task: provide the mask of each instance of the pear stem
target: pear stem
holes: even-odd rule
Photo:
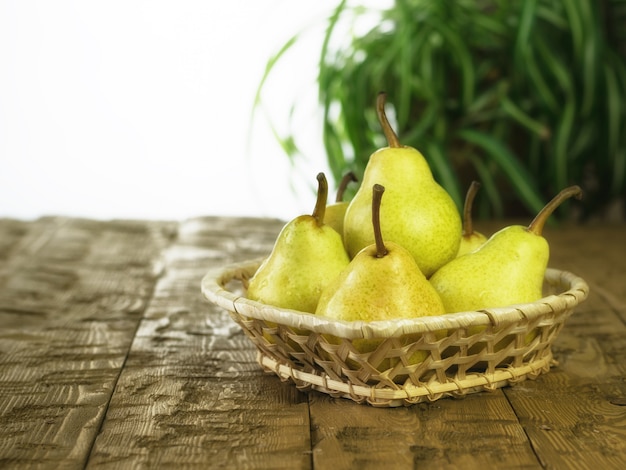
[[[539,236],[542,235],[543,229],[546,222],[549,217],[559,205],[569,198],[574,197],[580,200],[582,198],[583,192],[579,186],[575,185],[564,189],[557,194],[537,215],[530,224],[527,229],[531,232]]]
[[[472,235],[473,231],[472,210],[474,200],[477,193],[481,186],[480,182],[476,181],[472,181],[467,191],[465,200],[464,204],[463,221],[463,235],[468,236]]]
[[[319,172],[317,176],[318,186],[317,197],[315,206],[312,215],[316,220],[318,226],[323,225],[324,221],[326,207],[328,194],[328,184],[325,176],[323,172]]]
[[[402,147],[401,146],[397,135],[391,126],[387,118],[385,111],[386,96],[386,92],[379,92],[377,97],[376,106],[378,118],[380,123],[382,127],[383,132],[388,142],[389,147],[396,148]]]
[[[358,180],[354,172],[350,171],[350,172],[346,173],[341,180],[337,191],[336,198],[335,202],[342,202],[344,194],[349,183],[352,182],[357,182]]]
[[[380,208],[383,194],[385,190],[384,186],[378,184],[374,184],[373,187],[372,210],[372,220],[376,249],[376,257],[381,258],[387,255],[388,251],[384,243],[381,230],[380,221]]]

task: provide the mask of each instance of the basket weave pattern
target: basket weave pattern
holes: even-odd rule
[[[294,383],[300,389],[314,389],[331,395],[377,406],[398,406],[495,389],[527,379],[533,379],[549,370],[553,362],[551,345],[575,307],[588,296],[588,287],[584,280],[568,272],[548,268],[545,279],[546,296],[537,302],[502,308],[393,321],[369,322],[338,322],[313,315],[264,305],[245,298],[245,286],[260,264],[260,259],[230,266],[207,274],[202,282],[202,291],[208,300],[226,309],[256,346],[258,362],[265,370]]]

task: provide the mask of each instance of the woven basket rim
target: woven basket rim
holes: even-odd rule
[[[407,405],[424,401],[434,401],[444,396],[450,396],[461,397],[469,394],[487,390],[491,391],[527,379],[535,379],[541,374],[547,372],[554,362],[551,351],[539,359],[518,367],[506,367],[497,369],[490,373],[483,371],[475,371],[467,374],[465,378],[440,382],[436,380],[418,385],[407,383],[397,387],[385,386],[381,387],[353,384],[349,381],[334,380],[322,372],[312,373],[282,363],[258,350],[257,355],[257,362],[267,371],[272,372],[283,380],[292,380],[295,384],[305,388],[309,387],[327,394],[338,395],[359,402],[364,402],[377,406],[393,407]]]
[[[329,334],[348,339],[388,338],[417,333],[433,332],[453,328],[468,328],[472,326],[498,326],[511,324],[524,320],[533,320],[541,316],[567,309],[572,309],[588,296],[589,288],[585,280],[571,272],[552,268],[546,270],[545,281],[557,287],[559,293],[544,297],[535,302],[481,310],[412,318],[369,322],[359,321],[350,322],[330,319],[309,313],[275,307],[251,300],[228,289],[227,284],[234,280],[242,280],[251,276],[264,259],[260,258],[231,264],[208,271],[201,281],[201,290],[204,297],[211,302],[225,309],[243,316],[276,323],[324,334]]]

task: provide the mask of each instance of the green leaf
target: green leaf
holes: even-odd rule
[[[576,7],[576,1],[564,1],[559,3],[564,7],[567,18],[573,43],[574,55],[582,62],[583,55],[584,39],[583,19]]]
[[[527,59],[530,53],[531,42],[530,37],[535,21],[536,16],[537,0],[527,0],[523,3],[515,43],[515,56],[517,64],[523,64]]]
[[[277,63],[284,54],[294,46],[299,36],[298,33],[289,39],[281,48],[280,50],[267,61],[264,72],[258,85],[255,94],[247,128],[246,147],[246,154],[250,155],[251,134],[253,129],[255,119],[258,108],[262,106],[262,92],[267,80]],[[282,147],[286,152],[291,160],[294,154],[295,142],[291,145],[284,142],[279,136],[274,124],[266,113],[266,117],[272,133]]]
[[[565,102],[562,116],[555,132],[554,141],[554,151],[555,166],[554,186],[553,191],[558,191],[567,187],[569,183],[568,178],[568,154],[576,107],[574,100],[569,100]]]
[[[478,179],[482,186],[482,190],[486,195],[492,211],[495,217],[500,218],[504,216],[504,210],[501,196],[498,190],[496,182],[493,175],[486,164],[479,158],[475,155],[470,153],[466,156],[472,164],[478,175]]]
[[[541,194],[537,189],[532,176],[509,149],[501,142],[482,132],[471,129],[464,129],[458,132],[459,137],[472,144],[482,149],[500,168],[507,177],[513,188],[524,204],[531,212],[536,213],[544,206]]]
[[[332,14],[328,20],[328,25],[325,33],[323,39],[320,55],[319,61],[319,65],[320,71],[325,70],[325,65],[327,57],[330,40],[340,18],[346,7],[346,0],[341,0],[341,1]]]
[[[299,34],[294,34],[280,49],[280,50],[267,61],[264,71],[259,84],[256,91],[254,99],[254,105],[257,106],[261,101],[261,93],[270,74],[278,62],[285,53],[291,49],[299,38]]]
[[[538,5],[536,11],[537,17],[549,23],[551,27],[555,27],[562,31],[566,31],[568,28],[568,24],[567,19],[554,10],[553,6],[547,5]]]
[[[427,159],[432,168],[435,178],[441,186],[443,186],[454,201],[460,211],[462,210],[464,201],[464,196],[462,196],[459,183],[449,158],[445,153],[443,143],[430,140],[426,143],[425,148],[427,152]]]
[[[626,153],[623,148],[620,148],[620,136],[621,138],[621,143],[624,144],[624,130],[626,127],[626,123],[623,117],[623,110],[620,105],[626,97],[623,92],[619,87],[617,77],[615,71],[606,65],[604,68],[607,94],[608,142],[608,149],[609,156],[613,163],[614,170],[612,176],[612,191],[617,194],[624,189],[626,166]]]
[[[508,97],[503,97],[500,103],[503,110],[516,121],[528,129],[533,133],[543,138],[547,138],[549,134],[549,130],[546,125],[532,118],[522,110]]]
[[[599,65],[598,60],[600,56],[599,51],[599,37],[598,28],[593,24],[595,20],[595,16],[589,7],[588,1],[578,2],[581,9],[580,15],[587,20],[587,32],[584,39],[582,55],[582,60],[580,64],[582,76],[582,84],[581,115],[586,117],[591,113],[595,100]]]
[[[548,84],[542,73],[542,68],[537,63],[534,51],[529,51],[525,59],[525,70],[528,75],[527,77],[534,88],[534,90],[545,106],[551,113],[558,114],[560,107],[559,102],[552,89]]]
[[[419,149],[422,145],[425,136],[433,133],[432,129],[439,118],[440,112],[441,112],[439,106],[435,103],[428,105],[421,114],[420,117],[410,129],[408,133],[402,136],[407,145],[411,145]]]
[[[346,160],[342,145],[342,140],[331,125],[327,124],[324,127],[323,137],[324,143],[324,147],[326,148],[329,167],[331,170],[335,181],[339,181],[345,171],[346,167],[347,167]]]
[[[624,98],[624,96],[620,92],[616,75],[614,70],[605,65],[604,68],[605,83],[607,91],[606,96],[606,104],[607,110],[608,150],[611,155],[618,150],[619,143],[620,119],[621,107],[619,103],[619,97]]]
[[[438,20],[432,19],[431,23],[436,30],[439,31],[446,41],[446,46],[456,59],[460,68],[460,78],[462,86],[461,96],[463,105],[466,109],[474,100],[475,72],[472,57],[462,37],[447,25]],[[440,80],[445,77],[439,76],[436,78]]]

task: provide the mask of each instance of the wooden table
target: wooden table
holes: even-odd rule
[[[255,349],[225,312],[203,300],[199,282],[209,268],[258,257],[269,252],[282,221],[232,218],[199,218],[182,222],[134,221],[103,221],[52,217],[32,221],[0,220],[0,468],[264,468],[268,469],[419,468],[467,469],[516,468],[626,469],[626,226],[549,227],[545,234],[552,246],[551,266],[581,274],[591,286],[591,296],[573,313],[553,348],[559,365],[537,379],[504,389],[397,408],[376,408],[314,392],[306,393],[263,372],[255,361]]]

